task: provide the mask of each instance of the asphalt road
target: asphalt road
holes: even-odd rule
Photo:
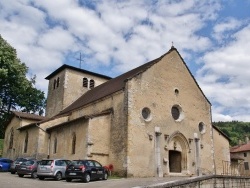
[[[128,188],[137,187],[156,184],[176,180],[178,179],[178,177],[166,178],[129,178],[113,179],[109,179],[105,181],[102,180],[98,181],[93,181],[88,183],[84,183],[80,181],[74,180],[71,182],[67,182],[64,180],[60,181],[56,181],[52,179],[38,180],[40,179],[32,179],[32,178],[28,176],[24,176],[23,178],[18,177],[18,175],[13,175],[8,172],[0,172],[0,187],[3,188],[55,188],[59,188],[57,187],[64,188],[84,188],[97,188],[101,187],[108,188]]]

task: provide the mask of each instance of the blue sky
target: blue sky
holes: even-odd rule
[[[37,78],[36,87],[47,93],[47,82],[44,78],[64,63],[79,67],[80,52],[84,60],[80,67],[87,70],[114,77],[140,65],[156,58],[168,51],[173,43],[185,61],[203,91],[212,104],[213,121],[250,121],[250,24],[250,0],[158,0],[130,0],[126,1],[116,0],[52,0],[0,0],[0,33],[17,51],[18,57],[28,66],[30,71],[28,77],[35,74]]]

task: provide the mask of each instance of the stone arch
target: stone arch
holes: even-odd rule
[[[168,158],[169,163],[168,165],[170,174],[171,173],[183,173],[187,171],[188,158],[187,156],[190,150],[190,146],[188,141],[184,135],[181,132],[177,131],[175,132],[167,138],[166,143],[166,148],[164,148],[168,150]]]

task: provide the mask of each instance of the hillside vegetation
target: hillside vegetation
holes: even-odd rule
[[[224,133],[231,139],[230,144],[232,146],[238,145],[239,143],[239,141],[245,142],[245,136],[249,136],[247,137],[250,138],[250,122],[245,122],[233,121],[231,122],[213,122],[213,126],[214,125],[218,128]]]

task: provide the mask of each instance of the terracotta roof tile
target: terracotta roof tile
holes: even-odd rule
[[[65,64],[63,65],[57,69],[45,78],[46,79],[48,80],[60,72],[65,69],[69,69],[84,73],[85,73],[96,76],[101,77],[106,79],[110,79],[112,78],[101,74],[100,74],[92,72],[82,69],[78,68],[68,65]]]
[[[171,49],[160,57],[147,63],[140,66],[132,70],[121,75],[106,82],[90,90],[83,95],[74,102],[59,113],[58,115],[62,115],[63,114],[68,113],[81,107],[97,100],[103,98],[121,90],[125,87],[125,84],[127,80],[142,72],[143,72],[153,65],[158,62],[165,56],[170,53],[170,52],[175,51],[177,52],[187,68],[189,72],[193,78],[198,87],[207,101],[211,104],[204,94],[203,92],[196,81],[194,77],[188,68],[186,64],[182,58],[177,50],[177,49],[172,46]]]
[[[230,148],[230,152],[233,153],[246,151],[250,151],[250,141],[249,143],[235,146]]]
[[[155,63],[161,60],[163,56],[167,55],[165,53],[164,55],[154,60],[140,66],[115,78],[112,79],[92,89],[87,92],[79,98],[73,103],[62,111],[59,115],[62,114],[70,112],[70,111],[81,107],[96,100],[100,99],[116,92],[122,90],[125,86],[126,81],[137,74],[144,71],[154,64]],[[172,49],[167,52],[168,53],[174,49]]]
[[[22,112],[12,111],[13,115],[17,116],[18,117],[27,119],[36,120],[43,120],[46,118],[44,116],[40,116],[35,114],[26,113]]]

